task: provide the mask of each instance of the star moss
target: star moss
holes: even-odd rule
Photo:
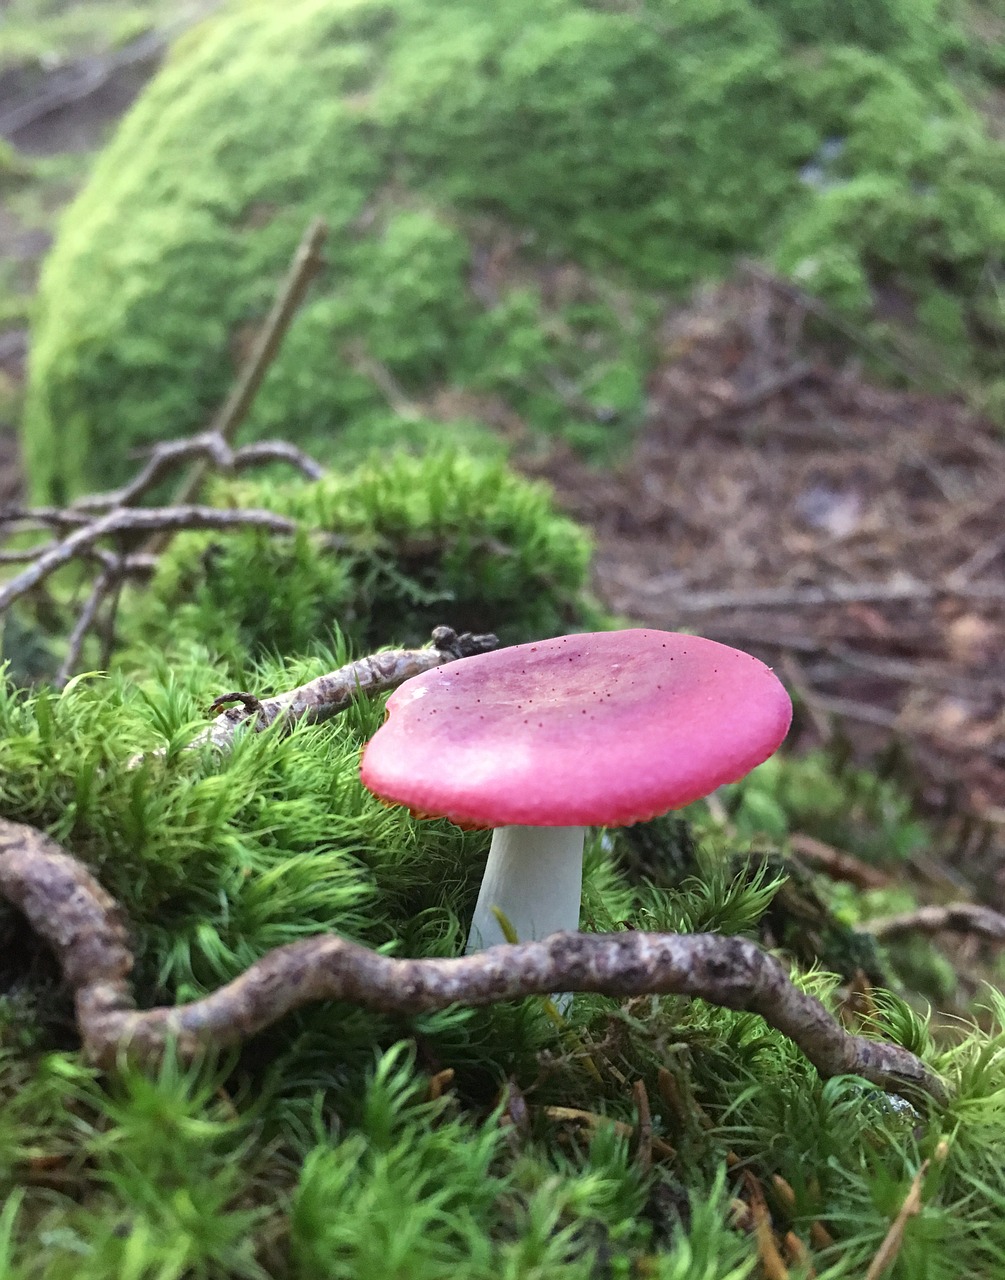
[[[569,1023],[557,1028],[539,999],[402,1020],[331,1003],[301,1010],[226,1059],[101,1078],[81,1063],[51,972],[10,908],[0,910],[4,989],[0,1011],[0,1269],[13,1280],[183,1276],[431,1280],[441,1275],[590,1278],[600,1273],[739,1280],[755,1267],[756,1242],[732,1221],[728,1202],[741,1188],[734,1156],[769,1189],[775,1221],[809,1242],[812,1223],[824,1223],[834,1244],[813,1244],[816,1275],[832,1280],[864,1274],[921,1163],[946,1136],[949,1152],[925,1180],[922,1212],[908,1222],[896,1275],[998,1275],[1005,1255],[1005,1178],[999,1158],[1005,1059],[1000,1007],[951,1049],[934,1049],[922,1020],[891,997],[880,1002],[875,1028],[929,1058],[959,1090],[949,1115],[920,1114],[854,1079],[820,1080],[795,1048],[753,1016],[678,998],[576,998]],[[358,783],[358,751],[381,717],[380,704],[360,704],[327,725],[243,738],[229,756],[180,750],[223,675],[199,653],[149,656],[145,675],[81,679],[61,694],[4,692],[0,698],[0,814],[47,829],[93,868],[124,906],[138,959],[135,988],[141,1005],[179,1000],[218,986],[271,946],[329,928],[399,955],[456,954],[474,897],[487,838],[384,808]],[[770,903],[779,882],[710,874],[675,893],[626,877],[606,840],[593,840],[586,860],[585,925],[606,930],[623,923],[748,932]],[[307,663],[272,663],[244,673],[247,685],[288,686],[345,655],[330,654]],[[644,1085],[660,1145],[651,1169],[638,1152],[635,1081]],[[833,979],[810,972],[799,981],[832,1000]],[[160,746],[168,753],[129,769],[134,750]],[[795,1199],[775,1199],[775,1175],[790,1185]]]

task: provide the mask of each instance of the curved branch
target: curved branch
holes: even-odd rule
[[[942,906],[936,905],[922,907],[910,912],[866,921],[862,927],[876,938],[885,941],[911,933],[931,934],[946,931],[969,933],[996,942],[1005,942],[1005,915],[980,904],[961,902]]]
[[[167,508],[117,508],[106,514],[88,521],[58,542],[48,545],[28,567],[4,584],[0,591],[0,612],[78,556],[89,553],[95,543],[112,535],[145,533],[153,531],[220,530],[255,526],[274,534],[289,535],[298,531],[296,522],[270,511],[251,509],[226,509],[195,505],[181,505]]]
[[[185,1005],[137,1011],[128,981],[133,961],[117,905],[84,866],[32,827],[0,821],[0,893],[21,909],[36,932],[51,945],[75,994],[77,1020],[87,1056],[102,1066],[114,1066],[122,1054],[142,1061],[155,1058],[170,1041],[187,1057],[206,1047],[239,1043],[295,1009],[318,1000],[344,1000],[381,1012],[415,1015],[457,1004],[483,1005],[561,990],[632,996],[650,993],[687,995],[760,1014],[767,1023],[791,1038],[823,1076],[856,1073],[885,1090],[947,1101],[943,1082],[908,1050],[844,1032],[819,1001],[794,987],[782,965],[746,939],[708,934],[673,935],[626,932],[604,935],[559,933],[539,942],[500,946],[456,959],[391,959],[334,935],[322,935],[271,950],[238,978],[208,996]]]

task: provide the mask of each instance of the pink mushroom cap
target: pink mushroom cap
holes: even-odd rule
[[[424,816],[440,816],[473,827],[627,825],[683,806],[748,773],[776,750],[790,726],[792,710],[788,695],[772,670],[753,656],[707,639],[655,630],[637,629],[572,635],[498,650],[450,663],[408,680],[388,699],[386,720],[367,746],[361,766],[361,780],[375,794]]]

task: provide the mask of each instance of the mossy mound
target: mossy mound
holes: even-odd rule
[[[921,1114],[852,1079],[821,1082],[797,1050],[755,1017],[673,997],[629,1001],[577,996],[567,1025],[557,1027],[539,999],[402,1019],[332,1003],[304,1008],[220,1063],[99,1077],[80,1061],[66,1003],[16,913],[0,904],[0,937],[9,938],[0,967],[0,1267],[11,1280],[152,1278],[430,1280],[446,1275],[594,1280],[598,1274],[739,1280],[753,1274],[759,1245],[729,1199],[750,1194],[750,1175],[767,1189],[777,1235],[796,1231],[822,1280],[863,1276],[898,1212],[922,1159],[950,1134],[948,1156],[932,1164],[918,1215],[907,1221],[895,1275],[998,1275],[1005,1246],[1005,1175],[1000,1157],[1005,1035],[972,1031],[952,1050],[933,1050],[920,1022],[895,1002],[885,1004],[881,1030],[923,1053],[960,1090],[949,1115]],[[145,675],[79,680],[61,694],[0,691],[0,816],[44,827],[90,865],[124,906],[138,960],[135,982],[141,1007],[189,998],[226,982],[269,948],[328,928],[396,955],[455,955],[475,894],[488,836],[410,817],[377,801],[358,783],[358,753],[381,719],[381,703],[358,703],[335,721],[288,735],[245,735],[229,756],[180,750],[228,673],[196,655],[169,663],[152,655]],[[587,927],[754,931],[779,884],[763,876],[730,880],[712,866],[677,892],[624,876],[607,840],[593,839],[587,861],[583,920]],[[244,677],[284,689],[325,669],[321,657],[310,663],[272,663]],[[830,1000],[833,983],[819,974],[798,979]],[[645,1090],[653,1132],[643,1134],[636,1109]],[[167,748],[130,768],[133,751]]]
[[[571,0],[519,0],[489,9],[471,0],[238,0],[187,37],[125,122],[66,221],[45,272],[34,339],[25,446],[37,495],[57,498],[122,475],[130,447],[201,427],[226,392],[250,329],[259,322],[308,217],[321,213],[330,223],[329,267],[301,312],[251,414],[250,434],[286,434],[328,456],[372,436],[425,438],[437,419],[472,417],[531,424],[598,447],[624,437],[641,411],[652,321],[666,292],[725,270],[738,254],[774,253],[795,275],[863,315],[889,294],[964,367],[977,339],[992,345],[1003,327],[996,271],[1003,244],[1003,155],[947,76],[968,46],[931,0],[766,5],[752,0],[658,0],[636,7]]]
[[[586,593],[591,541],[579,527],[554,511],[547,488],[516,476],[504,463],[437,452],[418,459],[405,455],[375,457],[350,472],[311,483],[254,481],[218,485],[218,504],[270,509],[295,519],[304,531],[293,539],[248,530],[227,534],[187,534],[176,539],[161,561],[152,583],[124,608],[125,636],[166,648],[202,644],[237,666],[267,654],[306,654],[339,633],[365,652],[381,645],[389,634],[404,645],[427,643],[433,626],[446,623],[458,631],[495,632],[505,644],[607,625],[607,618]]]

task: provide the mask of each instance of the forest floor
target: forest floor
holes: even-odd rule
[[[822,340],[826,322],[811,300],[751,265],[726,284],[707,288],[665,321],[644,424],[626,461],[600,472],[563,449],[535,468],[554,484],[564,507],[596,532],[596,589],[612,610],[649,625],[687,629],[749,649],[773,663],[802,702],[803,740],[833,745],[840,736],[863,756],[900,752],[900,774],[929,811],[947,820],[945,856],[972,877],[995,905],[1005,903],[1005,873],[1001,869],[1005,811],[1005,444],[1000,431],[955,399],[883,386],[863,375],[861,359]]]
[[[566,446],[530,450],[522,465],[551,482],[563,507],[595,531],[597,592],[613,610],[646,625],[687,629],[748,648],[774,664],[801,701],[800,742],[847,746],[862,758],[896,760],[898,774],[940,824],[943,864],[965,876],[994,905],[1005,908],[1005,442],[1000,429],[974,415],[963,400],[911,389],[911,369],[889,369],[894,389],[863,372],[877,362],[808,298],[750,264],[729,282],[705,288],[665,319],[645,417],[627,457],[604,469],[585,463]],[[142,5],[62,5],[49,32],[18,21],[18,3],[0,17],[0,134],[13,148],[0,159],[0,497],[9,501],[21,491],[15,427],[27,360],[30,301],[58,212],[86,176],[90,158],[156,67],[170,37],[208,5],[166,5],[150,0]]]

